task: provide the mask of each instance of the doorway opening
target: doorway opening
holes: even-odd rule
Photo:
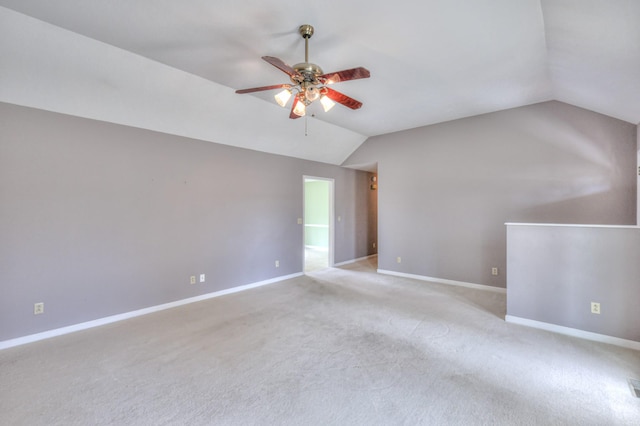
[[[334,265],[334,179],[305,176],[303,178],[304,218],[303,222],[304,228],[303,236],[304,258],[304,271],[309,272],[327,268]]]

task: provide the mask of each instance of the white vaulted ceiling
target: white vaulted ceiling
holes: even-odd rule
[[[640,0],[404,0],[382,3],[360,0],[291,1],[273,0],[95,0],[0,0],[0,101],[170,133],[225,144],[335,164],[339,164],[368,137],[554,99],[634,123],[640,122]],[[325,72],[361,66],[371,70],[371,79],[343,82],[332,87],[365,103],[356,112],[338,105],[327,114],[318,108],[314,117],[303,120],[289,120],[289,111],[274,104],[271,91],[250,95],[235,95],[235,89],[289,82],[286,75],[259,58],[264,55],[275,56],[290,64],[304,61],[304,42],[297,32],[298,25],[309,23],[316,28],[310,43],[310,61],[321,65]]]

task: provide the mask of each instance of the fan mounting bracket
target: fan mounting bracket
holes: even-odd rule
[[[304,24],[306,25],[301,25],[299,28],[299,32],[302,37],[306,39],[310,38],[313,35],[314,31],[314,27],[308,24]]]

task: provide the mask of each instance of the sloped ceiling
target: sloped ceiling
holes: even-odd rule
[[[339,164],[368,137],[554,99],[637,124],[640,119],[640,0],[402,0],[377,4],[362,0],[289,1],[273,0],[101,0],[0,0],[0,101],[44,109],[294,157]],[[299,25],[309,23],[316,28],[310,43],[310,61],[321,65],[326,72],[362,66],[370,70],[372,78],[341,83],[333,87],[365,103],[355,112],[338,105],[326,114],[318,107],[308,119],[289,120],[288,111],[274,104],[271,91],[252,95],[236,95],[234,89],[288,82],[287,76],[259,58],[264,55],[276,56],[290,64],[304,61],[304,42],[296,31]]]

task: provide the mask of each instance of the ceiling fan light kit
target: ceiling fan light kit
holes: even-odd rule
[[[299,32],[305,41],[305,61],[294,65],[290,66],[278,58],[264,55],[262,59],[289,75],[292,84],[283,84],[236,90],[236,93],[242,94],[281,88],[283,90],[274,96],[276,101],[280,106],[285,107],[289,100],[293,95],[290,118],[295,119],[305,115],[307,106],[319,99],[325,113],[338,103],[355,110],[361,107],[362,103],[326,86],[339,82],[370,77],[370,72],[366,69],[361,67],[330,73],[324,73],[321,67],[308,61],[308,43],[315,30],[311,25],[300,25]]]

